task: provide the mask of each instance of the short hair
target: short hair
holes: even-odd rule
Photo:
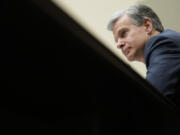
[[[128,8],[120,10],[114,13],[111,18],[107,26],[107,28],[108,30],[113,31],[113,27],[116,20],[122,17],[123,15],[127,14],[130,18],[131,23],[136,24],[134,25],[141,26],[143,24],[145,19],[147,18],[151,19],[153,27],[158,31],[161,32],[165,31],[164,30],[164,28],[159,18],[155,12],[149,7],[143,4],[136,4],[132,6],[131,6]]]

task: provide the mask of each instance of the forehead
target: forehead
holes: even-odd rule
[[[132,24],[130,21],[130,19],[128,15],[126,14],[124,15],[120,18],[115,21],[113,28],[113,33],[114,33],[120,29],[124,27],[127,27]]]

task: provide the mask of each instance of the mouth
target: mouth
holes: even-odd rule
[[[128,48],[124,49],[122,49],[124,55],[127,57],[128,53],[129,55],[130,49]]]

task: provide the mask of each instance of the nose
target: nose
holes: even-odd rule
[[[124,43],[123,41],[118,39],[117,45],[117,49],[118,48],[122,49],[125,45],[125,41]]]

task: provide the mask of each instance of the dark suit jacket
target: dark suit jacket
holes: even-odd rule
[[[180,94],[178,94],[180,90],[180,33],[170,30],[165,30],[165,31],[151,38],[147,43],[145,49],[145,59],[147,70],[147,75],[146,79],[154,86],[164,94],[164,95],[169,96],[169,95],[176,96],[176,98],[180,98]]]

